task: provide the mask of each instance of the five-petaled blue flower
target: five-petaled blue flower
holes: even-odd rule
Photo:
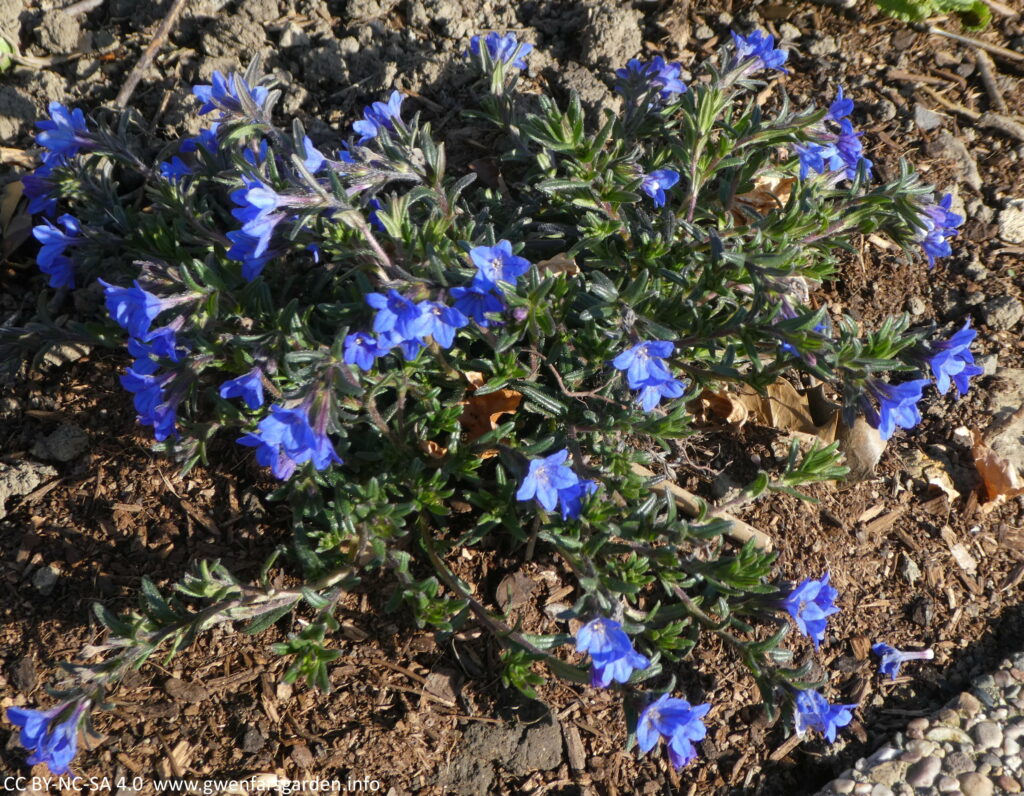
[[[830,105],[826,118],[838,123],[843,119],[847,117],[853,112],[854,108],[853,100],[844,97],[843,88],[839,85],[836,98]]]
[[[497,323],[487,317],[488,313],[499,313],[505,310],[505,306],[501,299],[492,292],[492,287],[476,280],[468,287],[452,287],[449,292],[454,300],[453,306],[462,313],[482,327],[487,328],[492,323]]]
[[[405,96],[396,90],[391,95],[387,103],[381,102],[376,102],[364,109],[364,119],[353,123],[353,129],[360,137],[357,142],[360,146],[377,137],[382,130],[394,131],[394,125],[396,121],[400,122],[401,104]]]
[[[660,99],[667,100],[674,94],[682,94],[688,90],[685,84],[681,79],[681,66],[677,63],[666,63],[661,56],[655,56],[650,63],[644,63],[637,59],[630,59],[625,68],[616,69],[616,76],[625,81],[635,81],[658,89]],[[619,85],[616,90],[622,91],[623,87]]]
[[[64,703],[45,711],[15,707],[7,707],[7,718],[11,723],[20,728],[19,741],[24,748],[32,751],[26,762],[31,766],[44,763],[52,775],[66,775],[77,750],[77,734],[79,722],[88,703],[84,701],[76,704]]]
[[[514,285],[519,277],[525,274],[530,269],[531,264],[527,259],[513,254],[511,243],[507,240],[501,240],[494,246],[480,246],[472,248],[469,253],[472,261],[479,271],[474,283],[486,289],[496,289],[499,282],[506,282]]]
[[[788,51],[780,49],[775,49],[773,36],[761,30],[756,30],[748,36],[743,36],[733,31],[731,33],[736,51],[736,59],[739,64],[749,59],[756,59],[751,62],[753,68],[773,69],[785,73],[789,72],[782,66],[788,58]]]
[[[672,399],[681,397],[685,393],[686,383],[675,378],[665,379],[654,378],[641,382],[637,386],[640,391],[636,400],[645,412],[651,412],[660,402],[664,398]]]
[[[509,33],[502,35],[492,31],[484,37],[483,41],[492,61],[496,62],[500,61],[519,69],[526,69],[526,57],[533,49],[533,45],[525,42],[519,43],[514,33]],[[470,49],[473,55],[480,55],[480,49],[481,35],[475,35],[471,38]]]
[[[38,121],[35,126],[42,131],[35,136],[36,143],[49,150],[42,158],[43,165],[47,167],[59,166],[78,153],[80,149],[94,143],[93,137],[89,134],[83,112],[79,109],[69,109],[60,103],[51,101],[48,108],[51,119]]]
[[[230,198],[241,207],[232,210],[232,215],[243,223],[242,232],[256,239],[257,243],[253,252],[253,257],[259,257],[265,254],[276,226],[287,214],[278,211],[284,199],[273,189],[261,181],[247,176],[243,176],[244,185],[231,193]]]
[[[930,383],[927,379],[914,380],[895,385],[889,384],[878,379],[870,379],[866,390],[880,402],[878,412],[867,402],[865,415],[869,424],[878,429],[881,438],[888,441],[897,426],[906,429],[912,428],[922,419],[917,404],[921,400],[923,388]]]
[[[179,341],[177,337],[178,325],[169,325],[149,331],[143,338],[130,337],[128,341],[128,352],[137,359],[132,368],[141,373],[154,373],[158,368],[158,359],[163,358],[175,363],[181,362],[187,353],[187,349]]]
[[[264,396],[261,370],[257,366],[245,374],[225,382],[219,387],[219,394],[221,398],[228,399],[236,397],[242,398],[250,410],[256,410],[264,404]]]
[[[666,199],[666,190],[671,188],[679,182],[679,173],[669,169],[660,169],[644,175],[641,190],[654,200],[654,207],[661,207],[665,205]]]
[[[217,131],[220,125],[220,122],[213,122],[209,128],[204,128],[199,131],[196,136],[183,139],[180,146],[181,153],[189,153],[197,151],[201,147],[211,154],[216,153],[218,149]]]
[[[527,474],[516,494],[518,500],[525,501],[535,498],[547,511],[553,511],[562,496],[562,492],[568,490],[566,498],[574,503],[583,498],[576,490],[581,479],[565,463],[568,457],[568,450],[564,449],[546,457],[532,460]]]
[[[390,347],[381,343],[378,339],[365,332],[356,332],[346,336],[343,346],[343,356],[346,364],[354,364],[363,371],[370,371],[373,367],[375,359],[388,353]]]
[[[932,203],[922,208],[917,233],[917,239],[920,243],[928,259],[929,267],[933,267],[936,258],[952,255],[952,249],[948,240],[958,234],[957,229],[964,221],[963,217],[950,211],[952,196],[948,192],[938,204]]]
[[[576,651],[590,653],[592,661],[591,681],[594,687],[608,687],[612,682],[627,683],[634,670],[647,669],[650,665],[649,659],[634,650],[630,637],[623,631],[620,623],[613,620],[598,616],[578,630],[576,642]]]
[[[237,440],[242,445],[256,448],[256,458],[259,464],[270,467],[275,477],[284,481],[292,475],[298,465],[307,462],[312,462],[316,470],[323,470],[332,463],[342,463],[325,433],[319,433],[311,427],[305,410],[301,408],[285,408],[273,403],[267,417],[260,421],[257,432],[248,434]]]
[[[968,319],[962,328],[947,341],[935,341],[928,344],[929,353],[926,360],[934,375],[937,388],[942,395],[947,393],[952,383],[956,385],[960,396],[965,395],[969,388],[969,377],[980,375],[984,372],[982,368],[974,364],[974,358],[969,346],[976,336],[976,330],[970,328],[970,319]]]
[[[795,701],[795,728],[797,733],[801,735],[808,729],[814,729],[822,733],[830,743],[834,742],[838,728],[848,725],[852,720],[852,710],[858,706],[854,704],[846,705],[841,704],[831,705],[819,692],[812,690],[805,690],[798,694]]]
[[[137,280],[133,282],[133,287],[125,288],[108,284],[101,278],[98,282],[104,287],[106,306],[111,317],[121,326],[126,329],[131,336],[141,338],[146,335],[153,320],[165,309],[170,306],[172,302],[149,293],[140,286]]]
[[[710,704],[692,705],[686,700],[671,697],[666,693],[650,704],[643,710],[638,719],[636,733],[639,750],[645,754],[655,747],[662,737],[666,740],[671,764],[678,769],[695,759],[697,753],[692,743],[702,740],[706,734],[706,729],[702,719],[710,711]]]
[[[51,287],[74,287],[74,278],[72,261],[64,255],[64,250],[70,245],[76,244],[82,241],[80,225],[77,219],[66,213],[57,220],[67,231],[63,232],[45,218],[44,223],[33,228],[33,235],[41,245],[36,259],[40,270],[50,276],[49,283]]]
[[[674,350],[674,344],[670,341],[655,340],[640,342],[616,356],[612,363],[615,368],[626,372],[629,387],[636,389],[653,379],[666,380],[673,378],[664,361],[665,357],[671,356]]]
[[[827,624],[827,617],[838,612],[839,608],[833,604],[839,592],[829,584],[829,572],[820,580],[806,579],[781,601],[781,607],[785,609],[795,621],[801,633],[811,638],[816,650],[824,637]]]
[[[456,330],[469,325],[469,319],[459,310],[436,301],[422,301],[419,305],[425,319],[423,337],[431,336],[442,349],[450,348],[453,343]]]
[[[577,519],[582,511],[584,498],[597,491],[597,482],[587,479],[582,479],[572,486],[561,489],[558,493],[560,510],[563,520]]]
[[[218,109],[225,114],[236,114],[240,115],[244,113],[241,101],[242,94],[247,95],[257,106],[261,106],[268,96],[268,89],[263,86],[250,87],[243,77],[233,72],[226,77],[219,70],[212,74],[211,85],[193,85],[193,93],[203,104],[199,112],[205,114]]]
[[[872,646],[872,651],[880,657],[879,669],[882,674],[890,675],[891,679],[895,680],[903,663],[910,660],[930,660],[934,658],[934,652],[930,649],[908,652],[901,651],[885,643],[877,643]]]
[[[424,336],[432,322],[427,318],[422,305],[413,302],[392,289],[386,295],[378,293],[370,293],[365,296],[366,303],[377,310],[372,331],[383,334],[394,332],[398,339],[393,340],[391,344],[396,345],[399,341],[418,339]]]

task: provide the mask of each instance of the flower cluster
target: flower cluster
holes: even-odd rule
[[[568,450],[564,449],[549,456],[531,461],[527,474],[523,479],[516,496],[517,500],[524,501],[535,499],[546,511],[554,511],[557,505],[560,509],[563,519],[575,519],[581,514],[584,499],[597,490],[597,483],[592,480],[582,479],[565,463],[568,457]]]
[[[917,238],[928,259],[929,267],[934,267],[936,257],[950,256],[953,252],[948,240],[957,234],[957,229],[964,221],[963,217],[951,211],[952,195],[947,193],[939,203],[931,203],[922,208],[918,227]]]
[[[860,139],[863,134],[855,131],[848,117],[854,110],[853,101],[843,96],[843,87],[839,87],[836,98],[830,106],[824,120],[831,123],[831,127],[824,125],[814,131],[815,138],[805,143],[793,145],[800,163],[800,178],[805,180],[811,171],[821,174],[831,173],[853,180],[859,169],[863,168],[866,176],[870,178],[872,170],[872,162],[863,156],[863,145]]]
[[[61,704],[44,711],[14,707],[7,707],[7,719],[19,729],[19,741],[23,747],[33,751],[26,761],[28,765],[46,764],[51,774],[60,775],[67,774],[72,760],[76,754],[78,728],[89,705],[87,699],[81,701]]]
[[[578,652],[589,653],[592,659],[591,682],[593,687],[608,687],[612,682],[627,683],[635,670],[646,670],[650,665],[650,660],[635,650],[630,639],[619,622],[599,616],[587,623],[578,631],[576,639],[576,648]]]
[[[666,101],[676,94],[681,94],[687,92],[687,87],[681,79],[681,66],[677,63],[666,63],[661,56],[655,56],[649,64],[636,59],[630,59],[624,68],[617,69],[615,74],[622,81],[616,84],[616,90],[626,94],[631,88],[643,91],[652,90],[659,91],[659,99]]]
[[[983,374],[983,369],[974,364],[974,359],[970,346],[976,335],[976,330],[970,328],[969,318],[962,328],[947,341],[932,341],[926,345],[926,351],[922,357],[934,375],[937,390],[944,396],[953,383],[961,397],[969,391],[969,378]]]
[[[76,218],[68,213],[59,217],[58,222],[65,228],[64,233],[46,218],[44,223],[33,228],[33,235],[41,245],[36,260],[37,264],[41,271],[49,276],[49,286],[56,288],[71,288],[75,286],[73,261],[63,253],[69,246],[73,246],[82,240],[80,224]]]
[[[288,480],[300,464],[311,461],[316,471],[324,470],[333,463],[342,464],[320,421],[315,429],[309,422],[307,409],[300,407],[286,408],[273,403],[267,417],[260,421],[256,432],[247,434],[237,440],[240,445],[256,448],[255,456],[259,464],[270,468],[274,476],[282,480]],[[256,390],[250,386],[241,390],[247,400],[256,398]]]
[[[788,51],[775,47],[774,37],[760,30],[756,30],[748,36],[744,36],[735,32],[731,32],[734,45],[734,62],[746,71],[753,71],[757,69],[770,69],[785,73],[789,73],[782,65],[787,61]]]
[[[652,750],[663,737],[666,742],[670,762],[676,769],[684,766],[697,757],[693,743],[702,740],[706,734],[706,728],[702,720],[711,708],[710,704],[696,705],[691,706],[688,701],[664,694],[643,710],[638,719],[636,732],[638,745],[642,754]]]
[[[664,360],[674,353],[674,345],[671,341],[656,340],[640,342],[618,355],[612,362],[613,366],[620,371],[625,371],[629,387],[640,391],[637,399],[644,411],[651,412],[663,398],[677,398],[683,395],[685,388],[684,382],[672,376]]]

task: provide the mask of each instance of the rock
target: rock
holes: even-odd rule
[[[822,35],[815,41],[811,43],[808,49],[810,54],[819,57],[831,56],[840,50],[838,42],[834,37],[826,35]]]
[[[32,586],[43,596],[50,596],[55,589],[59,575],[58,571],[51,566],[47,565],[37,569],[32,578]]]
[[[556,768],[562,763],[563,751],[561,727],[553,715],[549,713],[543,720],[528,725],[522,735],[511,761],[511,769],[518,775],[524,775],[537,771],[548,771]]]
[[[76,49],[81,37],[81,28],[77,17],[67,14],[62,10],[56,9],[45,14],[38,29],[39,40],[42,47],[52,54],[66,54]]]
[[[714,37],[715,34],[712,28],[705,24],[699,24],[694,30],[693,37],[699,41],[707,41]]]
[[[926,107],[920,103],[915,103],[914,108],[914,121],[918,128],[924,131],[929,131],[941,127],[944,121],[943,116]]]
[[[1002,731],[998,725],[991,721],[981,721],[971,729],[970,733],[978,748],[983,749],[989,749],[1001,746],[1003,739],[1003,735]]]
[[[243,752],[250,754],[254,754],[260,751],[266,743],[266,739],[257,727],[249,725],[244,733],[241,747]]]
[[[907,771],[906,782],[913,787],[931,787],[936,777],[939,773],[941,769],[941,759],[929,756],[924,758],[910,767]]]
[[[1014,328],[1024,316],[1024,305],[1016,298],[1007,294],[1002,294],[990,298],[980,305],[981,321],[992,329],[998,331],[1008,331]]]
[[[954,776],[971,771],[974,767],[974,762],[967,754],[957,751],[947,755],[943,761],[942,768],[947,774]]]
[[[952,161],[957,178],[964,181],[972,188],[977,191],[981,189],[982,179],[976,162],[964,142],[945,130],[941,130],[936,140],[930,143],[925,149],[930,156],[937,157],[942,157]]]
[[[960,788],[958,780],[952,777],[945,775],[938,780],[937,787],[940,793],[950,793],[955,791],[959,791]]]
[[[894,796],[892,789],[886,785],[880,784],[875,784],[870,791],[870,796]]]
[[[983,376],[994,376],[998,369],[998,355],[994,353],[989,354],[982,354],[975,357],[975,364],[983,369]]]
[[[802,36],[802,32],[797,26],[790,22],[783,22],[778,28],[780,36],[783,41],[795,41]]]
[[[63,423],[48,436],[37,439],[32,449],[32,454],[39,458],[62,462],[69,462],[81,455],[88,448],[89,440],[88,434],[78,426],[70,423]]]
[[[954,704],[956,709],[965,713],[968,717],[972,718],[978,714],[982,709],[982,704],[977,698],[968,692],[962,692],[958,697]]]
[[[1015,199],[1007,202],[1005,209],[1000,212],[998,217],[999,231],[999,237],[1009,243],[1024,243],[1024,199]]]
[[[0,519],[6,516],[5,503],[8,498],[28,494],[44,483],[57,477],[57,472],[50,466],[37,464],[26,461],[21,461],[10,465],[0,463]]]
[[[619,67],[625,65],[629,59],[637,56],[643,45],[642,27],[643,17],[639,11],[613,0],[600,0],[589,7],[588,19],[581,32],[581,52],[585,54],[589,66],[601,68]]]
[[[880,764],[871,769],[871,779],[877,783],[889,787],[899,782],[903,781],[908,767],[908,763],[898,760],[891,760]]]
[[[36,687],[37,681],[37,674],[34,660],[28,656],[23,656],[16,661],[10,668],[10,675],[11,683],[17,691],[26,693],[31,691]]]
[[[189,703],[198,703],[208,699],[209,693],[206,688],[199,683],[195,682],[187,682],[175,677],[171,677],[164,684],[164,689],[167,694],[177,701]]]
[[[995,785],[999,788],[999,792],[1002,793],[1016,794],[1021,792],[1021,786],[1019,782],[1011,776],[1003,774],[996,778]]]
[[[880,99],[874,106],[872,111],[876,119],[882,122],[890,121],[895,118],[898,112],[897,107],[890,99]]]
[[[852,793],[856,783],[855,781],[847,778],[841,778],[832,781],[831,788],[835,794],[839,794],[841,796]]]
[[[906,309],[911,315],[918,316],[923,315],[927,310],[927,304],[920,296],[910,296],[906,303]]]
[[[959,785],[961,790],[965,796],[993,796],[994,792],[994,786],[992,782],[988,777],[975,772],[963,773],[959,778]]]
[[[981,263],[980,259],[975,256],[964,270],[965,275],[976,282],[984,281],[989,275],[988,269]]]

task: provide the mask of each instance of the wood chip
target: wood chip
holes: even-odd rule
[[[895,524],[896,520],[906,512],[906,507],[900,507],[887,513],[868,523],[865,527],[865,531],[871,536],[881,535]]]
[[[571,768],[575,771],[581,771],[585,769],[586,765],[586,759],[584,746],[578,728],[572,723],[567,723],[563,725],[563,733],[566,746],[568,761]]]

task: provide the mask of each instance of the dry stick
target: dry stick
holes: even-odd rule
[[[919,90],[926,94],[942,106],[960,114],[975,122],[974,126],[997,130],[1024,143],[1024,125],[1008,116],[991,112],[979,113],[958,103],[949,100],[928,88],[922,86]]]
[[[716,512],[712,506],[709,510],[710,516],[719,518],[732,523],[725,534],[735,541],[743,544],[752,539],[756,548],[766,552],[773,551],[773,542],[770,536],[739,519],[725,512]],[[700,500],[694,495],[673,482],[666,480],[653,486],[653,490],[671,495],[679,509],[688,517],[695,517],[700,515]],[[655,473],[639,464],[633,464],[632,469],[634,473],[647,478],[655,477]]]
[[[975,56],[982,80],[993,106],[1001,113],[1007,113],[1007,106],[998,86],[995,76],[995,66],[990,56],[983,50],[976,48]]]
[[[1024,61],[1024,54],[996,45],[991,44],[977,39],[956,34],[935,26],[929,26],[928,32],[932,34],[941,36],[978,48],[985,50],[991,53],[1011,60]]]
[[[135,66],[115,99],[114,106],[119,109],[124,109],[131,95],[153,61],[160,48],[166,40],[184,7],[186,0],[173,0],[175,1],[156,31],[152,40]]]

